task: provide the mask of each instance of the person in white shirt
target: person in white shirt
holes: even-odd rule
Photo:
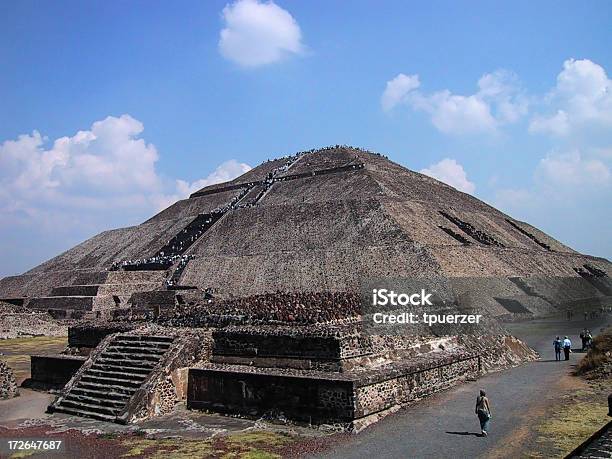
[[[571,340],[566,336],[565,335],[563,342],[563,348],[566,362],[568,359],[569,361],[569,355],[571,351]]]

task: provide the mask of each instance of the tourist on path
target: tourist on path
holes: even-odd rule
[[[477,397],[475,411],[479,419],[481,430],[481,436],[487,436],[490,421],[491,417],[491,413],[490,404],[488,399],[484,390],[480,390],[480,395]]]
[[[563,342],[563,348],[566,362],[568,359],[569,361],[569,355],[571,351],[571,340],[566,336],[565,335]]]
[[[593,346],[592,345],[593,338],[591,333],[590,330],[586,329],[585,334],[585,350],[588,349],[589,349]]]
[[[556,361],[560,361],[561,359],[561,350],[563,346],[563,344],[559,336],[557,336],[553,343],[555,353],[555,357]]]

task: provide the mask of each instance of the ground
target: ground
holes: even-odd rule
[[[4,360],[13,370],[17,384],[21,384],[24,380],[30,376],[30,355],[36,354],[45,355],[58,354],[65,350],[68,344],[68,340],[66,336],[62,337],[50,337],[41,336],[37,337],[20,338],[4,340],[0,340],[0,359]]]
[[[173,414],[135,425],[123,426],[63,415],[45,415],[44,410],[54,396],[21,388],[21,397],[0,402],[0,438],[51,437],[65,439],[67,450],[60,455],[67,458],[139,458],[218,457],[243,459],[304,456],[319,457],[393,457],[562,457],[607,422],[607,394],[612,391],[612,381],[589,381],[571,375],[574,364],[585,354],[574,352],[569,362],[555,362],[552,347],[553,336],[569,334],[575,344],[579,342],[577,334],[584,325],[597,332],[603,323],[537,321],[512,325],[513,332],[541,353],[541,359],[514,369],[488,375],[474,382],[469,382],[403,409],[357,435],[353,435],[259,420],[245,419],[188,411],[181,405]],[[17,363],[19,379],[28,377],[22,354],[54,352],[63,345],[53,339],[36,338],[38,342],[13,340],[0,343],[0,350],[13,364]],[[493,418],[489,437],[481,439],[473,405],[479,388],[486,389],[493,405]],[[55,457],[32,455],[28,457]]]

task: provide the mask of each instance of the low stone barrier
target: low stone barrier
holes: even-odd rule
[[[357,373],[332,373],[283,369],[267,369],[238,365],[227,366],[211,365],[204,368],[193,368],[189,369],[187,401],[188,408],[259,416],[270,413],[282,415],[293,420],[317,424],[326,423],[348,424],[354,431],[368,424],[367,418],[445,389],[464,379],[477,377],[480,372],[480,357],[473,355],[440,352],[415,358],[402,366],[387,366]]]
[[[5,399],[12,398],[19,395],[18,388],[14,376],[12,369],[4,362],[0,360],[0,399]]]

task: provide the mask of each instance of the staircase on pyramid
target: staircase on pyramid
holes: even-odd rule
[[[106,340],[92,353],[81,369],[67,385],[62,394],[48,408],[48,412],[57,412],[126,424],[130,415],[130,409],[138,399],[145,383],[158,375],[165,364],[170,351],[176,338],[167,336],[117,334]]]

